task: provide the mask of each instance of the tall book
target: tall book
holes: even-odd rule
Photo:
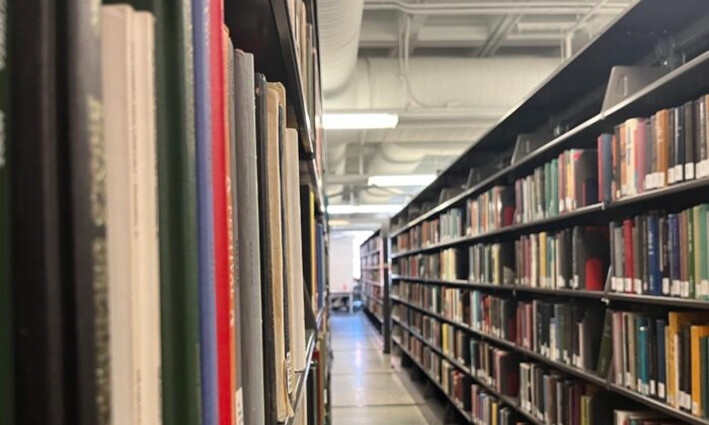
[[[227,215],[229,244],[229,271],[231,344],[232,374],[232,392],[233,396],[232,423],[243,425],[242,359],[240,348],[241,318],[239,301],[240,295],[238,270],[239,266],[238,215],[238,209],[236,187],[238,183],[234,157],[236,149],[235,80],[234,65],[234,49],[229,37],[228,29],[223,26],[226,89],[224,93],[225,97],[225,121],[227,125],[227,141],[225,145],[225,155],[227,182]]]
[[[185,0],[174,3],[161,0],[151,0],[149,9],[155,16],[155,49],[159,210],[161,318],[162,372],[162,413],[164,425],[197,425],[201,423],[200,374],[199,293],[197,216],[195,108],[194,101],[194,69],[192,51],[192,2]]]
[[[155,423],[161,421],[160,390],[160,327],[157,177],[156,161],[153,35],[154,20],[150,12],[135,12],[129,5],[115,5],[102,7],[104,22],[102,34],[105,111],[107,179],[107,248],[112,257],[108,265],[110,322],[113,341],[111,348],[112,403],[111,418],[112,423]]]
[[[224,23],[223,0],[210,0],[209,17],[209,45],[211,106],[212,118],[212,169],[214,232],[214,259],[216,307],[218,408],[220,425],[231,425],[232,421],[233,392],[231,375],[232,375],[229,278],[228,249],[227,203],[225,147],[226,141],[225,103],[224,92],[226,88],[224,72],[223,23]]]
[[[270,108],[269,101],[269,92],[265,78],[262,74],[256,74],[255,79],[256,109],[256,121],[258,172],[258,182],[260,242],[261,272],[261,283],[263,330],[264,383],[266,423],[274,423],[278,421],[280,411],[285,409],[278,407],[278,382],[276,378],[279,368],[279,358],[276,353],[275,311],[273,298],[275,280],[274,263],[277,252],[272,245],[273,231],[269,209],[273,201],[268,188],[272,177],[269,173],[269,164],[267,160],[269,145],[269,136],[270,130],[267,117]]]
[[[277,92],[277,104],[278,108],[277,121],[277,128],[278,170],[280,181],[279,189],[280,195],[280,203],[281,241],[280,245],[282,252],[283,263],[282,274],[282,300],[283,322],[283,333],[285,356],[285,376],[287,391],[288,404],[290,404],[290,396],[293,391],[294,381],[292,352],[293,344],[290,321],[293,315],[290,292],[291,276],[289,271],[292,261],[288,249],[288,225],[286,169],[286,94],[285,89],[281,83],[269,83],[269,87]]]
[[[301,209],[303,213],[301,216],[302,243],[302,247],[304,266],[304,283],[310,294],[313,312],[318,313],[316,293],[317,295],[317,286],[315,255],[316,242],[315,237],[315,205],[313,189],[308,185],[301,185],[300,189]]]
[[[285,203],[284,210],[287,218],[286,227],[286,245],[288,256],[289,294],[291,348],[293,360],[293,368],[297,371],[302,371],[306,368],[305,347],[305,334],[303,272],[303,262],[301,242],[302,238],[301,227],[299,177],[300,170],[299,165],[299,145],[298,132],[294,129],[287,129],[284,152],[285,177],[284,181]]]
[[[9,39],[13,70],[10,76],[10,108],[13,120],[8,139],[25,141],[14,145],[9,152],[9,162],[14,166],[9,188],[11,198],[10,215],[14,234],[23,236],[11,238],[10,251],[24,254],[12,259],[10,274],[17,277],[12,287],[14,364],[16,423],[32,425],[60,425],[68,423],[65,415],[74,390],[72,382],[67,381],[68,375],[66,354],[72,334],[66,330],[73,324],[67,318],[67,300],[62,289],[68,286],[69,258],[63,244],[67,236],[66,228],[60,225],[66,217],[62,204],[66,201],[66,179],[60,167],[60,145],[57,137],[56,112],[56,13],[54,1],[35,0],[13,3],[6,23],[12,23]]]
[[[8,0],[0,0],[0,22],[6,22],[4,26],[0,27],[0,411],[5,412],[0,418],[0,425],[13,425],[15,421],[14,378],[13,362],[11,282],[10,267],[12,263],[10,248],[10,187],[10,145],[8,137],[10,130],[9,66],[10,60],[8,53]]]
[[[202,425],[217,425],[219,418],[217,376],[217,340],[214,243],[214,224],[212,159],[212,118],[211,85],[218,83],[213,81],[210,72],[210,2],[206,0],[194,0],[192,9],[194,70],[194,96],[195,106],[196,165],[198,236],[199,309],[200,325],[200,363],[201,385]]]
[[[61,224],[69,227],[70,241],[64,248],[68,250],[66,261],[70,281],[63,291],[71,294],[68,341],[74,340],[71,355],[65,359],[72,369],[70,375],[76,387],[74,406],[68,412],[76,411],[75,423],[83,425],[110,423],[110,370],[108,300],[109,283],[107,273],[108,254],[106,248],[106,174],[100,171],[105,163],[105,146],[103,136],[103,111],[101,78],[101,24],[100,13],[95,6],[79,0],[59,3],[56,10],[57,32],[50,36],[56,39],[58,48],[56,54],[57,101],[56,117],[62,153],[59,158],[64,167],[67,186],[66,201],[67,220]]]
[[[257,159],[255,89],[253,55],[236,49],[234,70],[235,86],[235,115],[238,125],[234,126],[236,131],[232,161],[232,170],[236,170],[236,205],[248,206],[248,213],[244,212],[237,214],[238,244],[238,278],[240,282],[237,297],[239,301],[241,322],[240,331],[240,345],[242,365],[242,376],[244,416],[244,423],[251,424],[266,423],[264,408],[264,356],[253,356],[254,347],[263,347],[261,273],[261,245],[259,239],[260,225],[259,221],[260,213]]]

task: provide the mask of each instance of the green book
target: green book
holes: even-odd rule
[[[14,395],[12,329],[10,278],[10,238],[9,231],[10,227],[9,218],[10,214],[9,173],[10,160],[9,155],[9,92],[7,47],[8,0],[0,0],[0,22],[6,22],[4,26],[0,27],[0,72],[0,413],[0,425],[10,425],[14,423]]]
[[[201,413],[198,284],[197,235],[197,200],[196,175],[192,35],[192,1],[142,0],[115,1],[111,0],[103,3],[129,3],[137,10],[147,10],[155,16],[155,50],[156,93],[160,252],[162,403],[163,425],[197,425],[201,423]]]
[[[697,289],[693,271],[694,271],[694,235],[693,210],[690,209],[682,213],[687,216],[687,237],[688,249],[687,253],[688,257],[687,261],[688,263],[688,273],[687,273],[689,284],[689,298],[692,299],[697,298],[700,293]]]
[[[603,328],[596,370],[596,375],[602,378],[608,377],[611,362],[612,348],[612,312],[610,309],[606,309],[606,311]]]
[[[552,194],[552,215],[556,217],[559,213],[559,202],[560,196],[559,192],[558,171],[558,159],[553,159],[551,162],[551,172]]]

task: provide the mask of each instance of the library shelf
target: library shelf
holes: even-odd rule
[[[402,352],[406,354],[409,359],[416,365],[418,369],[422,371],[435,386],[441,391],[448,401],[467,422],[471,424],[475,423],[470,413],[464,410],[453,397],[450,396],[439,382],[433,376],[418,360],[401,342],[396,339],[391,340],[399,347]]]
[[[284,425],[291,425],[295,423],[297,416],[296,414],[303,403],[302,400],[306,385],[308,380],[311,375],[309,374],[313,354],[317,339],[316,336],[316,332],[312,330],[306,330],[307,334],[306,341],[307,339],[306,352],[306,366],[305,370],[296,373],[295,392],[294,390],[293,407],[294,415],[288,418],[284,423]]]
[[[363,293],[366,297],[372,300],[381,305],[383,305],[383,301],[379,298],[368,294],[367,293]]]
[[[373,271],[380,270],[381,265],[377,265],[375,266],[361,266],[361,270],[369,271]]]
[[[684,298],[662,296],[644,295],[627,293],[609,292],[605,296],[609,301],[650,304],[660,305],[668,307],[675,307],[697,309],[709,309],[709,300],[704,300]]]
[[[517,400],[513,397],[502,394],[482,379],[474,374],[471,369],[463,364],[456,358],[448,354],[414,330],[403,324],[401,321],[396,322],[408,331],[412,335],[430,348],[455,367],[464,373],[487,392],[495,396],[497,400],[510,407],[530,420],[536,425],[543,425],[545,424],[523,409],[522,409]],[[402,349],[400,341],[394,340]],[[477,423],[475,418],[471,418],[472,423]],[[407,352],[409,356],[411,355]]]
[[[378,248],[366,252],[362,254],[361,255],[360,253],[361,257],[368,256],[376,254],[379,254],[381,251],[382,250]]]
[[[654,409],[660,412],[694,425],[709,425],[709,420],[695,416],[689,413],[668,405],[658,400],[648,397],[627,389],[614,383],[608,383],[607,388],[611,391],[620,394],[632,400]]]
[[[551,158],[565,149],[583,146],[613,125],[631,117],[649,114],[668,106],[672,106],[702,94],[709,86],[709,52],[704,52],[643,87],[616,104],[591,116],[554,138],[519,161],[501,169],[454,197],[396,228],[391,233],[393,238],[414,226],[498,184],[506,184],[515,179],[528,174],[535,167]],[[646,40],[629,41],[618,27],[632,21],[632,25],[640,24],[640,17],[644,18],[642,25],[651,25],[650,14],[657,20],[662,13],[673,13],[677,11],[666,11],[660,1],[637,2],[601,35],[549,78],[504,117],[466,152],[462,157],[443,172],[442,176],[417,195],[398,215],[406,213],[408,208],[436,190],[447,177],[463,165],[465,159],[473,154],[478,146],[495,142],[495,134],[503,131],[515,134],[514,127],[520,119],[521,110],[532,108],[536,97],[547,97],[551,86],[570,82],[569,75],[562,81],[560,74],[578,72],[579,63],[586,62],[597,70],[608,67],[592,77],[603,82],[612,66],[622,64],[625,60],[601,58],[597,51],[601,45],[614,38],[616,43],[641,43],[648,56],[652,57],[651,49]],[[676,18],[675,24],[689,26],[687,22],[703,15],[702,4],[695,2],[687,2],[688,9],[679,16],[665,16],[665,24]],[[556,107],[568,107],[573,100],[559,96]],[[537,112],[535,118],[542,121],[546,118],[544,112]],[[696,8],[694,18],[688,11]],[[637,45],[633,54],[641,54]]]
[[[502,291],[538,293],[553,296],[579,297],[582,298],[602,298],[606,296],[603,291],[595,291],[578,289],[560,288],[550,288],[532,287],[521,285],[500,285],[485,283],[479,283],[460,279],[450,280],[439,279],[421,278],[398,275],[392,275],[392,280],[396,280],[413,282],[436,285],[441,285],[457,287],[464,287],[477,289],[498,290]]]

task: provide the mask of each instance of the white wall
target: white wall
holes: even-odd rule
[[[329,258],[329,280],[331,293],[340,292],[348,292],[352,290],[354,280],[353,269],[353,259],[355,252],[353,242],[353,237],[348,235],[337,235],[333,234],[330,241]]]

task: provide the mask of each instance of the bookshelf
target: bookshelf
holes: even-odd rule
[[[300,184],[310,188],[314,196],[314,211],[305,205],[301,214],[314,215],[317,237],[322,243],[312,249],[303,251],[304,267],[306,278],[306,332],[312,333],[308,341],[308,364],[318,369],[323,385],[308,385],[307,380],[312,379],[315,373],[302,373],[298,378],[293,407],[296,412],[302,405],[302,394],[306,393],[309,424],[324,424],[330,408],[326,401],[326,394],[329,390],[329,363],[323,360],[316,362],[312,360],[313,347],[322,352],[320,359],[326,359],[330,350],[328,344],[329,320],[327,270],[328,229],[324,191],[324,171],[323,151],[325,143],[322,127],[322,93],[320,89],[320,71],[318,27],[314,0],[249,0],[240,2],[225,2],[225,22],[229,29],[231,39],[236,47],[254,53],[254,66],[256,71],[265,75],[268,81],[279,81],[284,85],[287,95],[287,122],[289,127],[297,128],[299,134]],[[318,254],[315,249],[322,250],[322,254]],[[291,423],[295,416],[288,419]]]
[[[552,371],[569,380],[591,384],[615,398],[611,408],[650,411],[691,424],[709,424],[702,408],[691,414],[688,401],[680,407],[656,392],[596,371],[594,354],[592,367],[581,368],[573,361],[549,355],[547,349],[524,344],[519,333],[509,340],[476,326],[472,318],[480,308],[474,296],[510,302],[516,308],[548,304],[563,316],[552,316],[552,333],[560,329],[567,310],[580,311],[579,327],[594,312],[627,315],[645,339],[649,327],[679,311],[707,312],[709,303],[699,282],[705,280],[695,258],[707,263],[701,242],[688,242],[694,228],[686,222],[705,213],[699,206],[709,201],[709,175],[695,176],[706,156],[691,158],[691,175],[681,156],[706,143],[695,129],[682,134],[675,123],[705,122],[696,118],[703,101],[687,104],[709,93],[709,33],[705,28],[709,11],[702,2],[686,0],[676,10],[663,1],[645,0],[635,2],[584,49],[570,59],[508,113],[391,219],[389,232],[392,333],[393,344],[430,379],[466,423],[480,423],[471,410],[462,409],[457,381],[461,375],[513,410],[517,418],[528,423],[545,424],[544,420],[523,407],[517,397],[502,393],[473,374],[470,360],[452,356],[438,341],[442,327],[471,340],[481,341],[498,351]],[[637,184],[640,189],[625,188],[625,179],[607,183],[613,196],[605,197],[603,156],[592,153],[595,172],[589,172],[583,191],[574,190],[575,180],[555,171],[572,152],[598,151],[604,133],[628,147],[636,156],[627,160],[634,180],[650,175],[659,158],[646,152],[669,152],[670,167],[661,169],[665,182],[654,187],[648,178]],[[648,230],[648,222],[677,220],[677,246],[656,257],[647,257],[648,246],[667,247],[668,239]],[[652,67],[659,77],[638,83],[639,88],[616,100],[608,87],[634,75],[634,69]],[[662,150],[655,145],[662,130],[659,111],[680,106],[684,109],[671,109],[673,130],[667,134],[679,143]],[[596,229],[611,239],[614,224],[633,229],[621,239],[620,257],[613,257],[619,248],[607,239],[589,243],[586,232]],[[659,368],[646,358],[630,372],[643,374],[639,382],[654,381]],[[549,196],[563,182],[575,199],[562,208]],[[560,260],[560,239],[565,231],[574,231],[565,261]],[[443,387],[439,370],[444,363],[456,385]],[[530,326],[518,310],[501,322]],[[495,274],[495,279],[480,278],[471,271],[480,261],[486,273]],[[647,340],[621,340],[638,353]],[[608,335],[611,346],[619,345],[625,329]],[[675,389],[679,397],[694,397],[686,383]],[[614,166],[607,175],[619,180],[624,166]],[[651,288],[655,263],[663,274]],[[645,123],[647,133],[635,133],[630,126]],[[630,283],[632,290],[616,288],[616,279]],[[682,376],[692,379],[701,372],[688,368]],[[436,357],[437,366],[423,363],[424,356]],[[691,296],[674,287],[691,286]],[[601,316],[597,326],[612,331]],[[704,319],[694,319],[693,328],[705,325]],[[572,281],[560,270],[570,266]],[[460,312],[443,311],[458,303]],[[528,216],[520,216],[530,205],[533,209]],[[566,343],[554,340],[553,350]],[[662,327],[663,336],[675,331]],[[636,263],[635,276],[628,261]],[[538,280],[526,281],[529,272]],[[585,264],[587,269],[576,269],[576,264]],[[573,196],[584,192],[584,200]]]
[[[384,353],[390,353],[390,308],[388,278],[389,267],[387,262],[388,250],[387,226],[383,225],[360,245],[360,266],[361,270],[360,279],[363,298],[363,305],[365,313],[370,319],[383,338]]]
[[[170,4],[132,0],[91,4],[72,0],[57,7],[45,1],[29,1],[18,7],[0,8],[0,21],[19,24],[0,28],[9,52],[33,51],[33,55],[10,55],[0,66],[0,119],[6,132],[0,133],[0,291],[3,305],[0,324],[0,405],[2,425],[49,423],[58,419],[75,423],[132,423],[137,418],[153,423],[192,425],[237,419],[245,423],[323,425],[329,422],[330,350],[327,267],[329,237],[324,184],[322,100],[315,0],[178,1]],[[21,30],[31,23],[52,30],[29,33]],[[38,273],[20,272],[30,263]],[[14,126],[5,123],[11,109]],[[25,174],[31,168],[38,178]]]

